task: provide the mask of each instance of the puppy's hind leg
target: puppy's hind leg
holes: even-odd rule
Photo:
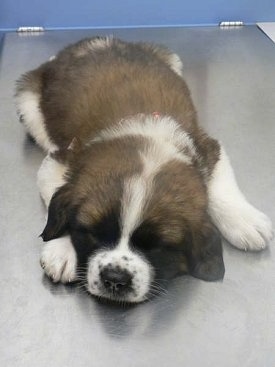
[[[232,167],[224,149],[221,146],[219,159],[214,168],[207,186],[208,190],[209,204],[208,210],[213,222],[226,240],[236,247],[243,250],[251,250],[256,251],[264,249],[273,236],[272,225],[270,219],[264,214],[258,210],[249,203],[241,192],[237,185]]]
[[[46,128],[45,121],[41,108],[40,104],[41,98],[41,68],[38,68],[23,75],[17,82],[16,92],[15,96],[17,111],[20,121],[25,127],[28,133],[35,141],[38,145],[48,152],[52,152],[57,150],[57,146],[52,142]]]

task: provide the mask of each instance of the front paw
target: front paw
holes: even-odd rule
[[[246,203],[241,206],[237,207],[236,206],[225,209],[222,222],[221,220],[218,226],[220,231],[226,240],[236,247],[242,250],[260,251],[266,247],[268,243],[272,240],[273,236],[272,224],[269,218],[263,213],[258,210],[248,203]]]
[[[44,245],[40,259],[40,263],[47,276],[54,282],[58,282],[67,283],[75,281],[77,278],[76,270],[77,268],[77,258],[75,250],[71,242],[70,237],[66,236],[61,238],[55,239],[48,242]]]

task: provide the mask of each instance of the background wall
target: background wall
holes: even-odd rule
[[[76,28],[115,27],[146,26],[196,25],[201,24],[216,24],[223,20],[241,20],[247,23],[254,23],[257,21],[275,21],[275,0],[0,0],[0,29],[15,29],[20,26],[43,26],[48,29],[57,28]]]

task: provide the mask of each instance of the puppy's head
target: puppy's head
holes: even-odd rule
[[[75,162],[71,162],[69,181],[56,192],[50,203],[47,224],[42,235],[44,240],[48,241],[69,232],[78,255],[80,269],[85,268],[86,287],[91,294],[114,300],[128,302],[141,302],[159,290],[162,283],[180,273],[188,272],[194,276],[207,280],[215,280],[223,277],[224,270],[220,237],[210,222],[207,213],[207,195],[202,178],[193,165],[177,159],[163,160],[158,146],[152,147],[152,143],[141,139],[128,137],[114,141],[96,143],[85,149]]]

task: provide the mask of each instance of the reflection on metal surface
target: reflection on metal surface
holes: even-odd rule
[[[5,39],[0,72],[1,134],[1,210],[0,214],[1,228],[0,264],[1,268],[1,315],[0,319],[1,341],[0,365],[4,366],[23,367],[38,365],[42,367],[54,366],[103,367],[115,363],[121,367],[173,366],[204,367],[223,366],[271,367],[275,365],[275,291],[275,263],[273,246],[259,254],[241,252],[224,243],[225,278],[223,282],[208,283],[186,276],[177,278],[169,285],[166,293],[136,307],[124,308],[100,302],[76,286],[54,285],[44,278],[38,261],[42,244],[38,237],[44,225],[45,213],[36,188],[36,173],[44,154],[25,137],[24,131],[17,119],[13,101],[14,82],[22,72],[36,67],[67,44],[88,36],[111,33],[127,40],[142,40],[165,44],[183,57],[185,78],[190,86],[201,124],[209,133],[223,141],[235,169],[240,186],[254,204],[275,220],[274,160],[275,112],[275,48],[256,27],[247,27],[231,30],[210,27],[208,28],[142,29],[103,31],[46,32],[38,37],[20,37],[16,34],[8,34]]]

